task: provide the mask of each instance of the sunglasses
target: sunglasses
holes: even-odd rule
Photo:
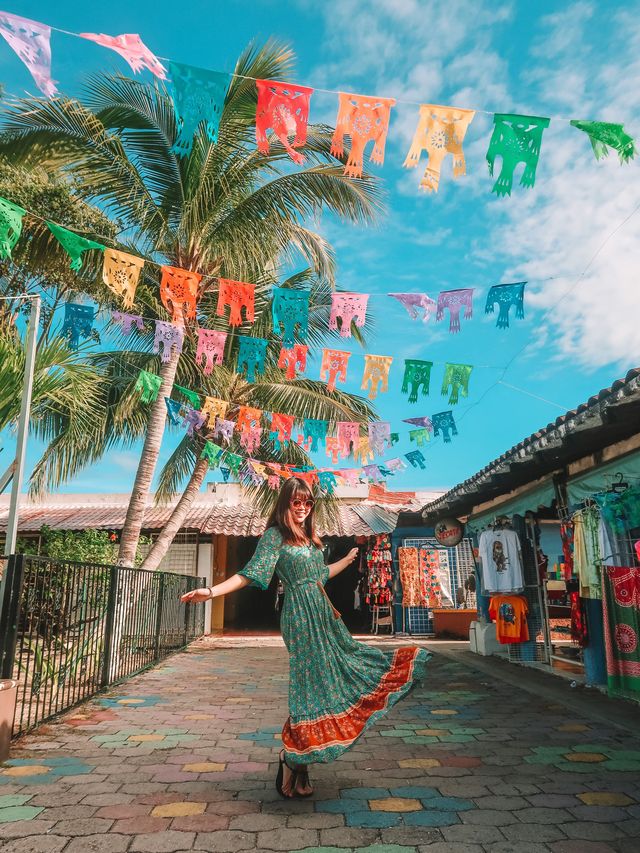
[[[292,499],[290,503],[291,507],[295,509],[299,509],[302,507],[309,510],[313,508],[314,504],[314,501],[310,499],[305,500],[297,499]]]

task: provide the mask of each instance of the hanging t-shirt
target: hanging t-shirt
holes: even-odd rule
[[[491,598],[489,606],[489,614],[496,624],[496,633],[498,641],[502,644],[511,644],[529,641],[529,634],[527,620],[528,604],[524,596],[514,596],[498,595]]]
[[[524,590],[522,559],[519,536],[515,531],[506,529],[484,530],[479,537],[479,551],[482,567],[482,575],[484,591],[488,593],[500,592],[505,593],[518,592]]]

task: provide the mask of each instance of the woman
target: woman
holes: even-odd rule
[[[275,570],[285,585],[285,598],[281,618],[282,634],[290,656],[289,715],[282,732],[283,745],[276,784],[279,793],[286,797],[305,797],[312,794],[307,768],[308,763],[332,761],[349,748],[368,727],[409,691],[414,681],[423,675],[424,665],[430,656],[426,651],[410,646],[385,653],[353,640],[324,591],[324,583],[348,567],[358,555],[355,547],[342,559],[328,566],[324,562],[321,541],[315,532],[313,519],[314,501],[310,487],[301,479],[293,477],[285,481],[254,556],[243,570],[214,587],[196,589],[182,596],[182,601],[196,603],[241,589],[251,583],[267,590]]]

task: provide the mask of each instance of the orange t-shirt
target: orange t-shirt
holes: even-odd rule
[[[497,640],[502,644],[508,644],[529,641],[529,635],[527,622],[528,604],[525,598],[521,596],[498,595],[491,598],[489,608],[489,615],[496,623]]]

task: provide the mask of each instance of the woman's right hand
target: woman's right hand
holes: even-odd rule
[[[185,603],[192,603],[192,604],[204,602],[212,598],[210,588],[205,587],[203,588],[197,588],[188,592],[181,596],[181,601]]]

